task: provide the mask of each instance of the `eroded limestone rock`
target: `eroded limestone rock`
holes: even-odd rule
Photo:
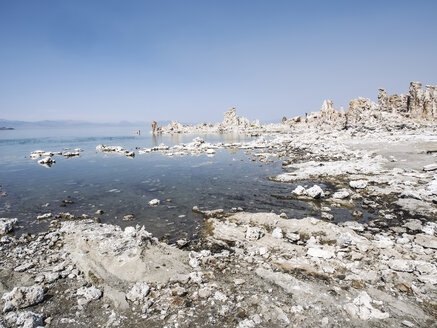
[[[44,291],[41,287],[34,285],[36,286],[24,287],[15,287],[11,292],[3,294],[2,299],[5,303],[3,310],[3,312],[25,308],[39,303],[43,301],[44,297]]]
[[[175,274],[189,274],[188,254],[179,249],[160,242],[142,227],[128,227],[123,231],[120,227],[116,226],[95,223],[90,220],[78,222],[71,221],[62,223],[60,231],[63,235],[64,245],[64,250],[69,253],[72,261],[82,272],[86,273],[90,282],[101,284],[106,296],[110,297],[106,292],[106,288],[126,288],[129,284],[138,282],[151,283],[165,283]],[[165,270],[160,268],[164,262]]]
[[[15,224],[17,224],[17,219],[15,218],[0,218],[0,235],[3,235],[12,231]]]

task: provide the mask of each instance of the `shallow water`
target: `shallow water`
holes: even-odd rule
[[[123,226],[136,224],[145,225],[147,230],[159,237],[166,235],[171,239],[183,237],[193,238],[198,230],[203,217],[192,212],[193,205],[204,209],[223,208],[226,212],[235,207],[241,207],[247,211],[273,211],[277,213],[285,212],[290,217],[299,218],[310,215],[318,215],[319,204],[287,199],[296,184],[285,184],[269,181],[268,177],[282,172],[281,161],[264,164],[252,161],[250,156],[243,151],[218,150],[214,157],[205,156],[166,157],[158,153],[144,154],[131,158],[116,154],[99,153],[94,149],[98,144],[119,145],[131,150],[137,147],[150,147],[163,143],[170,146],[178,143],[189,142],[196,136],[167,136],[153,137],[148,134],[134,135],[130,127],[111,128],[36,129],[0,131],[0,183],[9,196],[0,198],[0,217],[18,217],[22,231],[31,232],[46,230],[48,222],[37,222],[36,216],[48,212],[54,213],[69,212],[76,215],[86,214],[93,218],[97,209],[101,209],[105,212],[100,217],[103,223],[113,223]],[[30,152],[39,149],[47,151],[61,151],[67,148],[80,148],[84,150],[79,157],[69,158],[55,156],[56,163],[50,168],[39,165],[37,161],[29,158]],[[235,135],[207,135],[201,137],[210,142],[240,142],[249,141],[250,137]],[[153,198],[161,199],[161,204],[155,208],[147,203]],[[122,221],[122,216],[133,214],[135,221]],[[340,216],[340,220],[350,219],[346,213]],[[63,204],[67,199],[73,204]]]

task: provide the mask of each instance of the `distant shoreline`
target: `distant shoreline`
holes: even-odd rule
[[[0,127],[0,130],[16,130],[14,128],[6,127]]]

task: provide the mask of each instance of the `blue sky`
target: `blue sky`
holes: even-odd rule
[[[350,99],[362,96],[376,100],[378,87],[385,87],[389,93],[408,93],[409,81],[421,81],[425,84],[437,84],[437,18],[437,1],[259,1],[255,0],[151,1],[80,1],[0,0],[0,118],[21,120],[66,119],[97,121],[141,121],[177,119],[186,122],[221,122],[223,112],[235,105],[239,114],[254,120],[270,121],[318,110],[324,99],[334,99],[334,107],[347,106]]]

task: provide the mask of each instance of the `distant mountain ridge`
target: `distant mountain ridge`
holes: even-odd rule
[[[37,127],[74,127],[93,126],[97,127],[108,126],[114,127],[115,126],[127,126],[141,128],[147,127],[151,127],[151,121],[139,121],[131,122],[127,121],[113,122],[101,122],[103,123],[95,122],[84,121],[74,120],[54,120],[30,121],[26,121],[10,120],[0,119],[0,127],[16,128]],[[168,124],[172,121],[159,121],[158,124]]]

